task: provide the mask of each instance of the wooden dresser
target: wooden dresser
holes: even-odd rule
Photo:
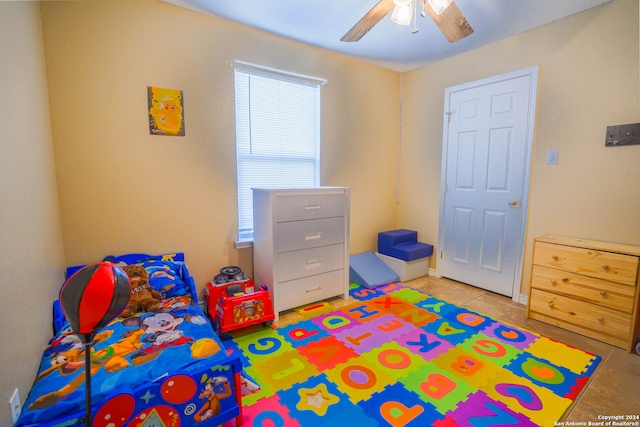
[[[345,187],[320,187],[307,189],[253,189],[254,238],[253,246],[254,268],[254,278],[256,285],[266,284],[273,300],[276,321],[280,312],[339,295],[348,300],[349,294],[349,229],[350,189]]]
[[[631,351],[639,338],[638,316],[639,282],[638,278],[640,254],[640,247],[550,235],[546,235],[534,240],[533,265],[527,311],[527,316]]]

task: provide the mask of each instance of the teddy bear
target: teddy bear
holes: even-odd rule
[[[120,316],[123,317],[131,317],[139,311],[143,311],[150,312],[155,311],[159,308],[162,298],[161,294],[151,287],[148,282],[148,272],[141,266],[133,264],[122,268],[129,278],[131,291],[130,301]]]

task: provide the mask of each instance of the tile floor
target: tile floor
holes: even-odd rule
[[[601,356],[602,360],[577,399],[560,421],[569,421],[586,425],[601,421],[598,416],[617,415],[640,415],[640,356],[602,342],[537,321],[526,317],[526,306],[512,302],[510,298],[447,279],[425,276],[403,284],[425,292],[444,300],[491,316],[495,318],[538,333]],[[302,320],[302,316],[293,310],[282,314],[277,324],[281,326]],[[356,300],[347,301],[338,298],[330,300],[333,305],[340,306],[350,304]],[[636,419],[631,422],[640,421]]]

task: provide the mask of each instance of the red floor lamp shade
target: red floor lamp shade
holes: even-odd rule
[[[79,270],[66,281],[60,292],[60,299],[62,310],[74,333],[81,339],[85,347],[86,414],[84,418],[85,427],[90,427],[92,418],[91,405],[91,347],[93,339],[98,331],[121,313],[126,307],[130,299],[130,283],[128,277],[124,271],[114,264],[102,262],[87,265]]]

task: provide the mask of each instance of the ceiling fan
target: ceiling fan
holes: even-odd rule
[[[340,41],[355,42],[359,40],[393,9],[392,20],[403,25],[409,25],[413,13],[414,5],[417,13],[418,5],[422,8],[421,16],[425,16],[426,11],[448,40],[453,43],[473,33],[473,29],[468,22],[456,4],[451,0],[381,0],[342,37]],[[415,25],[412,32],[417,32]]]

